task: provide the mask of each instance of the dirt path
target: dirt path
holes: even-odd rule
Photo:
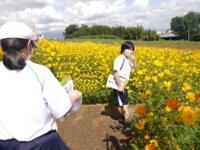
[[[62,122],[56,119],[58,127],[58,132],[61,137],[66,144],[73,150],[118,150],[131,149],[129,143],[132,138],[132,131],[127,131],[124,124],[118,122],[120,115],[120,110],[117,106],[111,107],[104,104],[98,104],[96,105],[82,105],[79,110],[70,114],[66,120]],[[131,119],[135,114],[134,106],[133,105],[129,107],[130,117]]]

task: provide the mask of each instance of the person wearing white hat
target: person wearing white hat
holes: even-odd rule
[[[0,114],[0,150],[71,150],[62,140],[57,132],[57,126],[54,118],[60,118],[68,114],[77,100],[81,98],[82,94],[78,91],[74,92],[71,98],[69,96],[61,85],[48,68],[45,66],[34,63],[29,60],[32,54],[32,48],[37,48],[36,44],[33,40],[33,31],[26,24],[19,22],[8,22],[1,27],[0,34],[1,46],[4,53],[2,62],[0,62]]]

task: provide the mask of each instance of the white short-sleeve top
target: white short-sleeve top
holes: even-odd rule
[[[57,130],[57,126],[54,117],[59,118],[63,116],[69,111],[72,105],[69,96],[61,85],[48,68],[44,66],[28,61],[27,64],[23,70],[10,70],[5,67],[1,61],[0,64],[0,140],[16,139],[19,141],[30,141],[46,133],[51,130]],[[47,105],[43,102],[46,101]]]
[[[114,62],[114,71],[116,70],[119,74],[119,76],[124,78],[128,80],[126,81],[129,82],[130,74],[130,72],[133,68],[133,64],[129,59],[128,60],[125,56],[121,55],[117,57]],[[123,68],[122,66],[123,64]]]

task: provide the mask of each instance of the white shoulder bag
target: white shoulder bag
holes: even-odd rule
[[[116,89],[117,91],[118,87],[117,83],[113,74],[109,74],[109,76],[107,80],[106,86],[112,88],[112,89]],[[127,80],[127,79],[124,78],[119,76],[120,81],[123,87],[124,89],[124,87],[123,83],[128,81]],[[121,70],[122,69],[124,64],[125,59],[124,57],[122,65],[120,69]]]

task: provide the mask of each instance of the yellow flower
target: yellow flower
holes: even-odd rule
[[[191,86],[189,85],[187,84],[189,83],[183,83],[182,91],[183,90],[184,91],[191,90]]]
[[[162,72],[157,75],[161,78],[164,76],[164,72]]]
[[[145,135],[144,138],[145,140],[149,140],[150,139],[149,135]]]
[[[153,74],[157,73],[157,69],[155,68],[153,68],[151,72],[151,74]]]
[[[53,61],[52,57],[48,57],[49,62],[50,61]]]
[[[146,94],[151,94],[151,92],[152,91],[148,90],[147,89]]]
[[[190,92],[191,93],[187,93],[186,98],[188,101],[193,102],[194,102],[196,98],[195,99],[195,94]]]
[[[127,86],[124,88],[128,90],[129,88],[129,86]]]
[[[157,76],[155,76],[154,78],[153,76],[153,80],[156,84],[158,81]]]
[[[143,98],[147,98],[147,94],[143,92],[142,94],[141,92],[141,97]]]
[[[166,112],[168,112],[172,111],[170,107],[166,106],[165,108]]]
[[[145,123],[141,120],[138,120],[140,121],[136,124],[135,125],[136,128],[140,130],[143,130],[144,128]]]
[[[148,117],[143,119],[145,119],[145,122],[149,122],[151,119],[152,118]]]
[[[157,66],[162,67],[162,62],[158,60],[156,60],[152,63]]]
[[[153,117],[153,113],[151,111],[149,114],[148,112],[146,116],[150,118]]]
[[[167,122],[167,118],[162,118],[162,122],[163,126],[165,126]]]
[[[153,139],[154,140],[150,140],[150,143],[154,145],[154,147],[158,147],[158,141]]]
[[[162,141],[163,140],[167,140],[167,137],[163,137]]]
[[[168,81],[164,81],[164,85],[169,88],[170,86],[171,88],[171,81],[166,82]]]
[[[170,72],[167,68],[167,70],[164,70],[165,75],[166,74],[170,74]]]
[[[186,111],[188,112],[184,112],[182,115],[182,118],[184,123],[190,126],[190,125],[194,125],[197,120],[197,116],[196,113],[191,112],[193,111]]]
[[[48,68],[52,68],[50,67],[53,65],[49,64],[47,66]]]
[[[181,123],[182,121],[182,116],[180,115],[176,115],[174,118],[176,122]]]
[[[200,112],[200,110],[196,105],[195,107],[196,111],[199,112]]]
[[[148,81],[152,78],[150,77],[152,76],[148,75],[144,77],[146,78],[143,80]]]
[[[178,145],[172,148],[175,150],[181,150],[181,147],[180,149]]]
[[[143,75],[143,71],[140,70],[138,71],[137,72],[138,75]]]
[[[126,86],[127,84],[127,82],[123,82],[123,85]]]
[[[182,111],[184,107],[182,106],[181,105],[178,109],[178,110],[181,114],[181,110]]]

